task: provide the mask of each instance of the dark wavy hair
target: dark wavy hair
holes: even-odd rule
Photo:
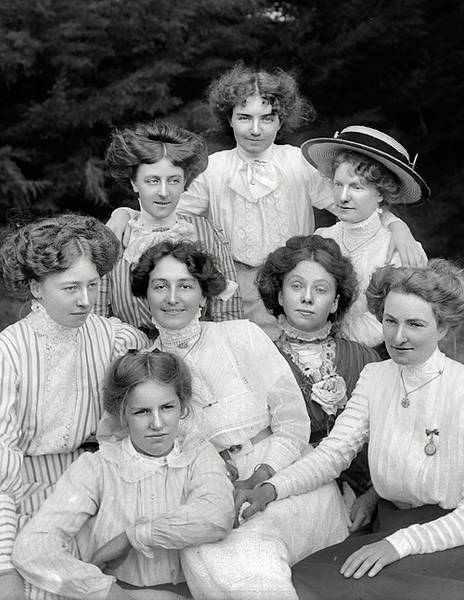
[[[401,183],[398,177],[385,166],[378,161],[364,154],[354,151],[348,150],[344,150],[335,156],[332,162],[332,178],[336,170],[341,164],[346,162],[351,165],[354,173],[369,184],[373,185],[382,198],[381,206],[389,206],[392,204],[397,204],[401,202]]]
[[[145,251],[132,271],[130,277],[132,294],[137,297],[146,298],[150,274],[161,259],[167,256],[171,256],[186,266],[189,272],[199,283],[203,296],[208,299],[215,297],[225,290],[227,283],[225,278],[218,268],[216,257],[203,249],[203,245],[199,242],[177,241],[166,240],[152,247]]]
[[[138,168],[142,164],[153,164],[166,157],[175,166],[184,169],[185,190],[195,178],[206,169],[208,162],[208,155],[206,143],[203,138],[175,124],[159,121],[140,123],[119,130],[115,129],[112,134],[112,138],[106,154],[106,163],[111,174],[115,181],[126,189],[132,191],[131,183],[136,177]]]
[[[302,126],[310,123],[316,119],[316,111],[310,102],[302,96],[299,90],[297,81],[294,75],[279,68],[269,71],[246,66],[241,60],[234,67],[212,82],[205,93],[207,102],[216,120],[216,131],[230,131],[229,121],[232,116],[233,108],[238,104],[243,104],[251,96],[259,95],[270,103],[274,113],[279,116],[281,127],[278,133],[278,138],[284,137]]]
[[[180,401],[183,415],[188,413],[189,402],[192,396],[192,383],[190,371],[182,358],[171,353],[154,350],[150,352],[142,352],[135,350],[130,350],[127,354],[116,359],[109,368],[106,374],[103,392],[103,405],[105,409],[111,416],[118,426],[123,426],[122,417],[127,397],[137,385],[153,380],[165,385],[172,385]]]
[[[336,286],[336,293],[339,297],[337,312],[329,315],[329,319],[336,325],[341,320],[357,296],[358,288],[358,283],[354,269],[350,260],[343,256],[337,243],[331,239],[327,239],[317,235],[295,236],[290,238],[285,245],[271,252],[259,271],[256,279],[260,295],[267,310],[277,317],[285,311],[278,301],[279,293],[281,292],[285,276],[298,265],[301,261],[306,260],[318,263],[334,278]]]
[[[9,231],[0,248],[0,282],[11,296],[27,300],[31,298],[30,281],[42,281],[49,275],[67,270],[81,257],[85,256],[93,262],[99,275],[102,276],[111,271],[120,256],[120,244],[113,232],[107,227],[93,217],[71,213],[54,217],[41,219]]]
[[[452,333],[457,332],[464,321],[464,272],[463,268],[445,259],[438,258],[430,260],[425,268],[412,268],[387,266],[376,270],[372,276],[366,293],[369,310],[382,322],[386,297],[390,291],[417,296],[430,304],[439,327],[443,327]]]

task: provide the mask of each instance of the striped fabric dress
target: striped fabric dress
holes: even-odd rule
[[[0,332],[0,377],[1,387],[0,410],[0,573],[12,569],[11,552],[17,531],[50,494],[58,478],[83,451],[81,445],[94,436],[101,414],[101,385],[105,371],[111,362],[130,348],[145,348],[148,342],[146,336],[131,326],[114,319],[107,319],[91,314],[81,327],[69,329],[58,325],[50,319],[41,305],[36,304],[30,315]]]
[[[136,451],[129,438],[116,442],[103,444],[97,453],[86,453],[78,459],[60,480],[52,497],[48,499],[34,519],[21,530],[14,551],[14,560],[26,580],[31,583],[30,598],[40,598],[40,590],[34,586],[46,589],[62,598],[107,599],[112,584],[116,579],[138,587],[153,586],[184,581],[178,550],[187,546],[216,541],[225,537],[231,529],[234,517],[233,488],[226,475],[223,461],[209,443],[199,447],[179,437],[171,453],[161,457],[145,456]],[[122,532],[126,531],[132,548],[124,562],[115,570],[105,574],[89,561],[95,551]],[[159,598],[156,591],[151,590],[152,598]]]

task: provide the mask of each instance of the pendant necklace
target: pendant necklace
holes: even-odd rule
[[[433,377],[429,380],[416,388],[412,390],[408,391],[405,384],[402,371],[400,369],[400,375],[404,390],[405,394],[401,401],[402,408],[408,408],[410,405],[409,395],[415,392],[424,387],[433,381],[437,378],[443,374],[443,370],[439,370],[438,374]]]
[[[428,442],[425,446],[424,450],[427,455],[432,456],[437,452],[437,447],[434,442],[433,437],[434,435],[438,436],[440,432],[436,429],[431,430],[427,429],[425,431],[426,436],[430,438]]]

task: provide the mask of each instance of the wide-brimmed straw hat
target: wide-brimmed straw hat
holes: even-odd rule
[[[363,126],[350,126],[335,134],[333,138],[318,138],[307,140],[301,147],[304,157],[325,176],[332,177],[332,160],[343,150],[352,150],[368,156],[378,161],[394,173],[400,179],[402,192],[401,197],[398,201],[410,204],[428,201],[432,192],[423,179],[415,170],[415,159],[412,163],[407,150],[392,137],[375,129]]]

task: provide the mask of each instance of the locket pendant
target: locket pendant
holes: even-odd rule
[[[424,448],[425,453],[429,456],[433,456],[437,451],[437,447],[434,442],[434,435],[439,436],[439,433],[438,429],[426,429],[425,432],[429,439],[427,443]]]
[[[410,405],[410,401],[407,395],[401,400],[401,404],[403,408],[408,408]]]
[[[430,456],[434,455],[437,451],[437,448],[433,441],[426,443],[424,450],[426,454]]]

